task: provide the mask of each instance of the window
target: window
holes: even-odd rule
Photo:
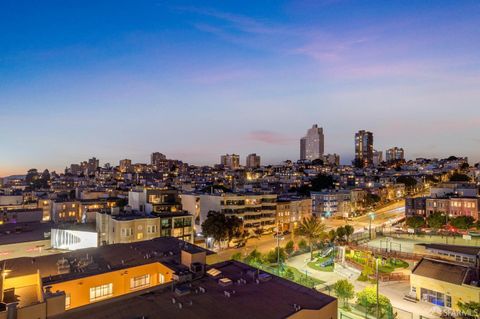
[[[152,234],[157,232],[157,226],[155,225],[148,225],[147,228],[147,233]]]
[[[68,294],[66,294],[65,299],[65,309],[69,309],[71,304],[71,296],[68,292]]]
[[[112,283],[111,283],[99,286],[90,288],[90,302],[94,302],[98,300],[110,297],[112,294]]]
[[[142,276],[131,278],[130,281],[130,288],[133,289],[137,289],[150,286],[150,276],[151,275],[147,274]]]
[[[142,240],[143,238],[143,233],[137,233],[137,240]]]
[[[161,273],[159,273],[159,284],[161,284],[165,283],[165,276]]]
[[[132,229],[130,228],[122,228],[121,231],[121,236],[125,237],[133,235],[132,234]]]
[[[447,295],[445,297],[445,301],[446,305],[444,305],[448,308],[451,308],[451,296]]]

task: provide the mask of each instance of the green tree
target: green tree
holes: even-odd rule
[[[225,222],[227,230],[227,238],[229,242],[234,238],[236,237],[240,237],[243,233],[243,223],[241,219],[235,216],[227,216],[224,218],[226,218]]]
[[[423,226],[424,226],[425,222],[424,218],[420,216],[414,216],[406,218],[406,222],[407,226],[414,229],[417,229]]]
[[[314,191],[320,191],[324,189],[329,189],[333,188],[334,184],[333,176],[324,174],[318,174],[316,177],[311,180],[311,190]]]
[[[294,242],[291,240],[287,242],[284,249],[285,249],[285,252],[289,255],[293,253],[294,249]]]
[[[354,231],[354,227],[350,225],[345,225],[344,227],[346,234],[345,234],[347,238],[347,243],[350,242],[350,237],[353,235]]]
[[[202,227],[202,231],[205,236],[213,238],[214,242],[220,243],[222,241],[227,240],[229,241],[236,236],[241,235],[241,229],[242,221],[238,217],[234,216],[227,216],[219,212],[214,211],[210,211],[207,215],[207,219],[203,222]]]
[[[344,227],[341,226],[336,229],[336,233],[339,240],[343,240],[346,234],[346,231]]]
[[[452,182],[468,182],[470,181],[470,177],[468,175],[461,173],[456,172],[452,174],[449,180]]]
[[[372,286],[367,287],[362,291],[357,294],[357,304],[365,308],[366,312],[370,314],[376,314],[377,306],[376,288]],[[391,304],[389,299],[385,296],[380,294],[379,297],[379,317],[382,318],[387,312],[387,311],[391,310]]]
[[[313,259],[313,245],[319,240],[325,237],[326,235],[325,231],[326,227],[317,216],[312,216],[302,219],[296,232],[299,236],[302,236],[308,241],[310,249],[311,259]]]
[[[337,236],[337,232],[333,229],[331,229],[328,233],[328,238],[331,243],[332,243],[336,240]]]
[[[232,254],[231,258],[232,260],[241,261],[242,257],[241,253],[239,252]]]
[[[450,220],[450,225],[457,228],[462,229],[467,229],[471,228],[474,225],[475,221],[473,217],[471,216],[459,216]]]
[[[379,202],[380,202],[381,198],[378,195],[370,193],[367,193],[365,197],[365,202],[366,206],[371,206]]]
[[[341,279],[343,280],[339,280],[333,285],[333,289],[334,291],[336,296],[342,300],[343,300],[344,307],[348,308],[348,302],[349,300],[354,298],[355,294],[354,287],[354,285],[350,283],[347,279]]]
[[[293,271],[289,268],[287,268],[284,273],[283,276],[285,278],[291,281],[294,281],[295,280],[295,276]]]
[[[285,249],[281,247],[276,247],[276,248],[271,250],[266,254],[265,259],[269,264],[277,263],[279,257],[279,262],[282,263],[285,261],[286,257]]]
[[[249,264],[253,264],[260,263],[262,260],[262,254],[258,251],[255,248],[254,250],[250,252],[244,260],[245,263]]]
[[[461,312],[469,316],[475,317],[476,318],[480,317],[480,302],[471,301],[467,302],[463,302],[459,301],[457,304]]]
[[[405,176],[401,176],[396,179],[396,183],[403,183],[405,186],[406,190],[411,191],[415,188],[417,184],[417,180],[414,178],[413,177],[404,175]]]
[[[446,223],[446,219],[445,215],[439,212],[434,212],[434,213],[428,216],[427,219],[427,224],[428,224],[430,228],[437,229],[439,229],[443,227]]]
[[[305,239],[301,239],[298,244],[300,250],[304,251],[308,246],[307,243]]]

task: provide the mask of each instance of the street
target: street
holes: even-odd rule
[[[233,254],[240,252],[244,256],[256,249],[262,253],[266,253],[277,246],[277,239],[274,238],[272,234],[262,236],[259,238],[253,238],[249,239],[244,247],[223,249],[217,252],[216,256],[211,257],[212,262],[218,262],[230,259]],[[389,221],[389,220],[403,216],[405,207],[404,206],[404,201],[402,200],[390,204],[375,211],[375,217],[372,221],[372,226],[378,226]],[[349,221],[342,219],[325,219],[324,222],[328,230],[349,224],[353,226],[356,232],[369,226],[369,219],[368,215],[364,215]],[[280,246],[284,246],[291,238],[295,241],[294,235],[285,235],[280,242]]]

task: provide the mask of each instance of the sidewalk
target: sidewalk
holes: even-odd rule
[[[433,305],[427,303],[421,302],[414,303],[403,299],[406,294],[410,291],[410,282],[381,282],[379,288],[380,294],[384,295],[389,298],[392,304],[399,316],[398,319],[418,319],[422,316],[429,319],[435,319],[439,317],[431,313]],[[347,279],[354,285],[356,293],[368,287],[373,285],[369,282],[361,282],[356,280],[360,274],[359,270],[346,266],[335,264],[335,272],[324,272],[313,269],[307,266],[310,254],[308,253],[290,258],[287,262],[287,265],[294,267],[303,272],[307,271],[309,276],[325,281],[325,286],[330,286],[340,279]],[[345,313],[345,318],[349,318],[356,319],[358,316],[346,311],[342,309],[341,311]],[[339,319],[341,317],[339,308]]]

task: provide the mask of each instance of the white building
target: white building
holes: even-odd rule
[[[327,191],[315,192],[311,192],[312,203],[313,209],[313,214],[322,217],[330,217],[334,216],[343,217],[348,217],[351,212],[351,194],[350,190],[325,190]]]
[[[319,127],[316,123],[312,128],[308,130],[306,135],[300,141],[300,160],[307,160],[312,161],[316,159],[320,159],[324,153],[324,139],[323,128]]]

